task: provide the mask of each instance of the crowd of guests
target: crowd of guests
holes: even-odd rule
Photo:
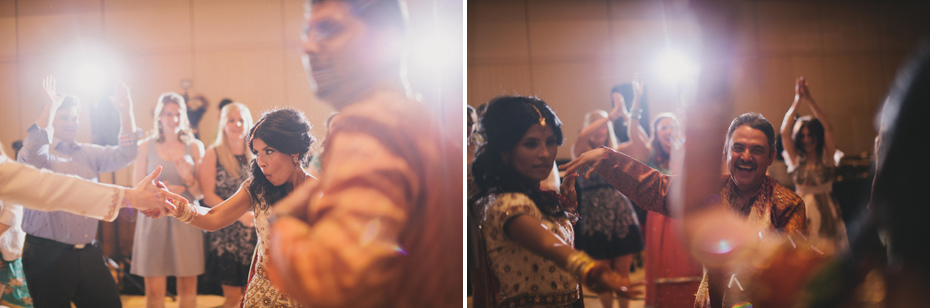
[[[454,206],[462,201],[461,146],[410,93],[403,73],[403,51],[396,47],[406,41],[406,16],[403,3],[394,0],[370,1],[313,0],[307,2],[302,46],[308,80],[316,95],[339,112],[328,121],[327,133],[316,132],[300,109],[278,108],[264,112],[254,123],[247,104],[232,102],[222,106],[217,137],[207,149],[196,136],[185,97],[171,91],[158,96],[151,131],[136,127],[133,98],[127,85],[117,85],[113,101],[120,114],[119,145],[103,146],[77,141],[79,99],[58,93],[52,76],[43,81],[49,99],[34,125],[29,128],[16,163],[0,154],[0,200],[4,200],[0,228],[20,229],[26,232],[5,232],[1,244],[5,261],[0,269],[1,305],[20,307],[121,307],[119,292],[95,240],[99,220],[113,221],[120,207],[136,208],[131,273],[144,277],[146,307],[164,307],[167,277],[176,276],[179,307],[195,307],[198,274],[222,283],[226,307],[444,307],[458,305],[461,300],[462,217]],[[98,174],[131,166],[136,189],[94,183]],[[316,136],[326,135],[323,152],[313,153]],[[17,191],[13,180],[35,186],[31,191]],[[308,170],[312,155],[319,163],[314,177]],[[211,231],[205,243],[203,230]]]
[[[642,294],[629,277],[631,255],[644,251],[646,307],[769,307],[871,307],[882,303],[903,307],[920,301],[927,295],[892,279],[899,277],[918,286],[927,286],[926,265],[917,261],[927,250],[913,241],[926,238],[926,230],[904,208],[923,207],[901,190],[915,185],[892,186],[876,178],[871,212],[853,215],[864,219],[862,230],[847,230],[840,207],[832,193],[832,184],[842,153],[836,147],[832,122],[814,98],[803,76],[795,84],[795,95],[778,132],[763,115],[749,111],[733,119],[725,135],[725,174],[703,176],[717,190],[694,209],[723,209],[711,219],[684,224],[682,218],[693,211],[674,207],[670,198],[682,166],[671,163],[673,155],[680,155],[684,137],[676,116],[665,112],[651,119],[648,129],[640,125],[643,86],[634,80],[632,105],[619,93],[613,93],[611,111],[593,110],[586,115],[576,142],[571,148],[573,160],[560,168],[565,172],[561,187],[554,191],[541,185],[564,140],[561,122],[551,107],[537,97],[499,96],[475,109],[468,106],[468,149],[469,293],[476,307],[583,307],[582,286],[598,294],[602,307],[628,306],[628,300]],[[930,53],[926,51],[903,71],[881,114],[881,127],[876,143],[878,174],[911,175],[904,178],[883,177],[885,182],[904,183],[921,175],[899,163],[894,171],[881,167],[890,160],[888,133],[907,134],[897,127],[920,125],[893,119],[916,119],[903,110],[920,109],[925,93]],[[794,190],[782,186],[766,172],[777,156],[784,159]],[[619,117],[626,126],[626,142],[619,142],[613,124]],[[645,224],[635,218],[634,205],[649,211]],[[799,116],[800,104],[807,105],[813,115]],[[731,256],[735,245],[744,257]],[[776,139],[785,146],[776,152]],[[719,226],[736,226],[725,231]],[[900,288],[891,292],[892,283]],[[725,220],[732,216],[738,223]]]

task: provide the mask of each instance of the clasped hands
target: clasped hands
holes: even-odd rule
[[[159,176],[162,169],[161,166],[157,166],[154,171],[137,184],[135,188],[126,191],[129,207],[138,209],[146,216],[152,218],[160,218],[167,214],[177,212],[177,206],[171,203],[171,200],[182,202],[190,202],[185,198],[168,190],[166,185],[160,181],[154,181]]]

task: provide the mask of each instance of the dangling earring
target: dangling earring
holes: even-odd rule
[[[296,156],[292,156],[294,164],[295,164],[295,167],[299,167],[300,165],[298,159],[298,157]]]

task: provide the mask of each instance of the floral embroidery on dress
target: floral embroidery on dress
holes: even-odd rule
[[[490,268],[499,281],[499,295],[501,307],[516,307],[531,306],[544,303],[554,304],[574,302],[578,297],[569,295],[578,293],[579,287],[573,276],[550,261],[539,256],[514,243],[504,232],[504,225],[513,218],[522,215],[528,215],[540,220],[552,233],[574,247],[574,230],[568,218],[554,218],[543,215],[529,197],[521,193],[502,193],[483,198],[477,202],[481,213],[481,233],[485,240],[487,257],[490,263]]]
[[[270,232],[265,230],[270,230],[269,215],[270,217],[271,207],[265,207],[265,210],[261,210],[262,206],[253,206],[255,213],[255,221],[259,238],[254,259],[253,260],[255,271],[254,275],[249,282],[244,299],[244,307],[301,307],[298,303],[276,288],[268,279],[266,269],[265,269],[268,256],[268,252],[266,246],[270,239]],[[265,203],[265,199],[260,198],[254,201]]]
[[[639,225],[636,217],[633,212],[629,199],[612,186],[600,174],[594,174],[587,180],[582,177],[577,178],[579,200],[579,213],[582,218],[577,227],[576,232],[582,235],[591,236],[595,234],[605,234],[607,241],[611,241],[614,236],[624,238],[629,234],[630,226]],[[588,170],[581,170],[580,175]]]

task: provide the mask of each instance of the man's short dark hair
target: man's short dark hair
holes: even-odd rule
[[[68,94],[65,94],[62,103],[58,109],[60,110],[74,107],[79,106],[80,102],[80,101],[76,96]]]
[[[229,104],[233,103],[234,101],[228,98],[224,98],[223,101],[222,99],[218,105],[219,110],[222,110],[222,108]]]
[[[745,113],[739,116],[732,121],[727,133],[724,151],[725,156],[729,149],[730,141],[735,130],[742,125],[748,125],[752,128],[762,131],[765,135],[768,141],[769,147],[769,155],[773,154],[775,150],[775,136],[774,129],[770,122],[760,114],[755,112],[748,112],[750,113]]]
[[[392,27],[400,31],[401,34],[406,34],[407,20],[406,11],[400,0],[309,0],[310,6],[327,1],[341,1],[347,3],[351,8],[351,13],[363,20],[366,24],[376,27],[374,28]]]

